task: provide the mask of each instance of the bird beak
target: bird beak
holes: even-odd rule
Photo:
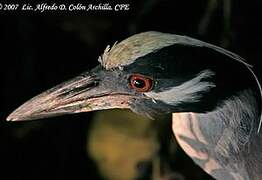
[[[116,108],[125,109],[129,108],[129,102],[132,96],[127,94],[116,93],[111,91],[99,84],[101,80],[97,79],[92,73],[85,73],[73,79],[63,83],[33,98],[25,103],[17,109],[7,117],[7,121],[14,121],[31,120],[57,116],[66,114],[70,114],[83,112],[87,112],[96,110],[109,109]]]

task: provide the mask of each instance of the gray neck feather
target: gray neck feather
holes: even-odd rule
[[[241,92],[240,92],[238,96],[235,96],[225,101],[221,107],[214,111],[204,114],[198,114],[200,119],[208,119],[208,121],[215,121],[220,123],[224,129],[221,137],[219,141],[217,142],[216,149],[222,154],[227,151],[226,148],[231,144],[234,151],[239,152],[242,146],[244,146],[248,141],[251,135],[254,131],[256,127],[259,120],[259,114],[258,105],[256,99],[253,94],[251,90],[246,90]]]
[[[261,168],[255,169],[252,164],[258,164],[262,163],[261,157],[262,153],[261,149],[256,145],[261,143],[261,138],[257,132],[257,126],[260,120],[258,104],[256,98],[251,90],[246,90],[241,92],[237,95],[226,101],[224,103],[221,107],[214,111],[209,113],[203,114],[197,114],[202,132],[206,139],[207,139],[209,152],[211,156],[214,156],[220,163],[223,167],[231,169],[231,172],[234,172],[242,177],[247,177],[244,179],[256,179],[256,174],[261,174]],[[249,172],[251,167],[253,171]],[[258,155],[261,158],[257,158]]]

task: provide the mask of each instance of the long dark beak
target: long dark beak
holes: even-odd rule
[[[7,119],[9,121],[32,120],[68,114],[98,110],[104,109],[119,108],[129,108],[128,102],[131,98],[129,95],[121,94],[113,92],[107,89],[102,85],[100,85],[100,79],[90,73],[85,73],[71,80],[61,84],[33,98],[25,103],[8,116]]]

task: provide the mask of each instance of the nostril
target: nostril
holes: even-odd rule
[[[82,86],[75,87],[71,87],[67,89],[66,89],[59,95],[58,95],[59,97],[64,96],[66,96],[73,97],[78,95],[95,87],[99,85],[99,80],[94,80],[91,82],[87,83],[80,85]]]
[[[97,80],[96,79],[93,83],[94,88],[95,87],[99,85],[99,81]]]
[[[99,82],[98,81],[94,81],[92,82],[87,84],[81,87],[84,88],[86,89],[87,88],[92,88],[98,86]]]
[[[81,90],[93,88],[99,85],[99,81],[97,80],[95,80],[89,83],[87,83],[77,88],[74,89],[77,90],[75,89],[80,90]]]

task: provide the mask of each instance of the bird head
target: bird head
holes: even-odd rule
[[[11,121],[40,119],[59,115],[93,111],[97,110],[117,108],[124,109],[130,109],[135,112],[151,117],[160,114],[176,112],[206,112],[211,111],[219,106],[225,100],[256,83],[248,64],[245,63],[242,58],[233,53],[221,48],[189,37],[151,31],[134,35],[105,49],[104,53],[98,59],[100,63],[97,67],[55,87],[35,97],[24,104],[12,113],[7,119]]]

